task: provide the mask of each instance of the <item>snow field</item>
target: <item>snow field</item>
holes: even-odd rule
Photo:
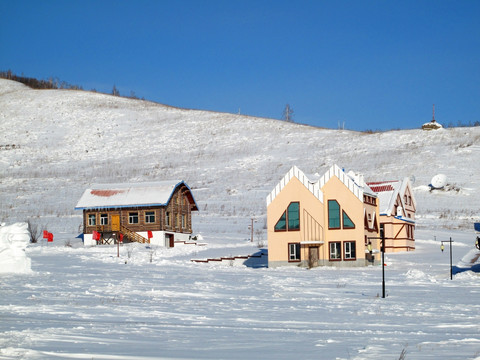
[[[358,269],[317,268],[310,270],[298,268],[254,269],[221,263],[196,264],[188,260],[189,256],[209,257],[220,251],[219,247],[178,245],[173,249],[156,249],[151,258],[152,249],[139,244],[123,245],[118,259],[115,246],[84,248],[78,242],[72,247],[37,245],[27,248],[35,275],[2,276],[2,294],[0,305],[3,333],[0,341],[1,359],[94,358],[142,359],[157,358],[217,359],[242,359],[247,358],[284,359],[300,356],[309,359],[367,359],[398,358],[403,349],[407,350],[407,359],[473,359],[478,357],[480,342],[478,334],[480,277],[472,272],[460,273],[450,282],[448,253],[441,253],[439,240],[434,241],[432,232],[420,232],[416,251],[411,253],[388,254],[386,258],[386,299],[381,299],[381,268],[377,266]],[[471,234],[438,232],[437,239],[454,236],[454,262],[458,261],[471,240]],[[235,249],[240,253],[252,250],[249,242]]]

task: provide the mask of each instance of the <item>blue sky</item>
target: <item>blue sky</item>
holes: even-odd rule
[[[139,97],[174,106],[244,114],[279,119],[287,102],[293,109],[295,122],[336,129],[340,124],[352,130],[415,128],[432,119],[432,106],[435,102],[436,120],[445,125],[480,121],[480,1],[346,1],[221,0],[136,1],[46,0],[40,1],[0,0],[0,70],[11,70],[17,74],[44,79],[52,77],[90,89],[111,93],[114,83],[122,95],[130,95],[132,90]]]

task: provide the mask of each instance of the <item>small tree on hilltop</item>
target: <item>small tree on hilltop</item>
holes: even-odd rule
[[[120,92],[119,91],[116,87],[116,85],[114,85],[112,89],[112,95],[116,96],[120,96]]]

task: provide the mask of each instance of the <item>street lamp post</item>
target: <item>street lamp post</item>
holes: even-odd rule
[[[451,236],[449,240],[441,241],[441,249],[442,253],[444,251],[444,247],[443,243],[446,242],[448,242],[450,245],[450,279],[453,280],[453,275],[452,258],[452,241],[453,243]]]
[[[371,239],[379,239],[383,242],[381,242],[382,264],[382,298],[385,298],[385,263],[384,259],[385,253],[385,236],[384,229],[380,227],[380,237],[368,237],[369,241]],[[371,245],[369,245],[369,250],[370,252]]]

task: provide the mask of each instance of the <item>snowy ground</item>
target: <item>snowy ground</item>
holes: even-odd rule
[[[217,248],[180,245],[173,249],[148,249],[139,244],[122,247],[118,258],[116,248],[111,246],[88,248],[39,244],[28,248],[34,274],[5,276],[1,277],[0,318],[0,359],[76,359],[148,359],[171,358],[204,359],[240,359],[251,358],[274,359],[300,358],[313,359],[398,359],[403,349],[407,351],[406,359],[480,359],[480,336],[478,328],[480,321],[480,277],[469,271],[456,275],[452,282],[449,277],[449,253],[440,251],[440,240],[454,239],[453,256],[455,263],[472,244],[472,234],[452,232],[420,232],[415,253],[387,254],[385,274],[387,298],[381,299],[381,270],[379,266],[357,269],[318,268],[310,270],[297,268],[255,269],[232,263],[198,264],[190,262],[189,258],[215,253]],[[235,248],[240,252],[252,250],[249,242]]]
[[[473,222],[480,221],[480,127],[449,129],[433,132],[406,130],[371,134],[323,129],[238,115],[176,109],[151,103],[77,91],[34,91],[14,82],[0,80],[0,222],[30,221],[55,234],[54,244],[38,243],[27,248],[33,273],[0,275],[0,359],[134,359],[182,358],[195,359],[296,358],[315,359],[398,359],[405,348],[407,359],[480,359],[480,277],[470,272],[459,273],[450,281],[448,245],[442,254],[439,242],[452,236],[454,265],[472,248],[474,240]],[[265,242],[265,197],[293,164],[310,174],[323,172],[333,164],[364,173],[367,181],[399,179],[413,174],[418,218],[416,252],[387,255],[386,280],[387,298],[381,299],[381,268],[341,269],[255,268],[231,262],[200,264],[189,260],[209,257],[252,254],[258,250],[257,243]],[[123,246],[118,257],[116,247],[83,248],[76,239],[82,215],[72,209],[88,184],[164,180],[182,178],[190,185],[201,211],[193,217],[195,233],[201,233],[207,246],[179,245],[173,249],[148,249],[140,245]],[[451,191],[427,191],[431,177],[439,173],[446,173]],[[255,241],[250,243],[250,218],[255,217]]]

